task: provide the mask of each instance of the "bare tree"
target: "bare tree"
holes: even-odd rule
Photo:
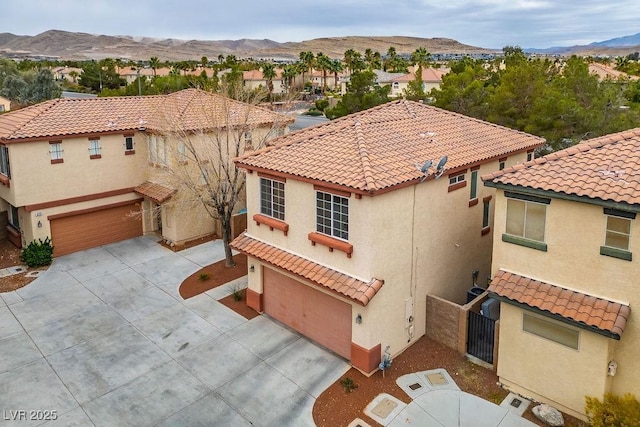
[[[283,133],[293,119],[258,106],[261,94],[236,93],[231,97],[198,90],[187,91],[193,98],[183,105],[180,101],[164,103],[156,117],[161,117],[164,122],[152,127],[159,128],[166,145],[165,149],[169,154],[161,168],[157,168],[153,180],[175,190],[174,196],[164,205],[179,207],[181,212],[196,209],[203,210],[210,217],[220,221],[227,267],[235,265],[229,244],[232,239],[232,215],[245,206],[245,171],[236,168],[233,159],[248,151],[264,148],[269,140]]]

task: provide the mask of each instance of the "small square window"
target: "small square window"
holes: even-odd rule
[[[133,151],[134,149],[134,140],[133,136],[129,136],[125,137],[125,150],[128,151]]]
[[[631,229],[631,219],[614,216],[607,216],[607,220],[604,246],[617,249],[625,250],[625,251],[629,250],[629,245]]]

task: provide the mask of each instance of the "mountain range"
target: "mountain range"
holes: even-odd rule
[[[400,36],[356,36],[321,38],[297,42],[281,43],[266,39],[216,40],[188,40],[125,36],[98,35],[57,30],[50,30],[34,36],[0,33],[0,56],[19,57],[31,57],[35,56],[56,57],[65,60],[101,59],[106,57],[136,60],[147,60],[154,55],[161,60],[199,60],[204,56],[214,59],[221,55],[234,55],[240,58],[250,57],[256,59],[277,59],[286,60],[297,59],[301,51],[321,52],[333,58],[342,58],[347,48],[363,52],[367,48],[385,54],[390,46],[394,46],[398,54],[409,54],[421,46],[431,53],[447,53],[476,54],[496,52],[496,50],[462,44],[455,40],[444,38],[424,38]],[[640,34],[622,37],[582,46],[556,47],[545,49],[524,49],[530,52],[553,54],[624,55],[640,50]]]

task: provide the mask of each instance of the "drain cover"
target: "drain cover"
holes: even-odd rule
[[[399,405],[388,398],[384,398],[370,411],[375,415],[383,419],[387,418],[392,411]]]
[[[518,408],[522,403],[523,402],[519,399],[515,398],[511,401],[510,405],[516,408]]]
[[[430,373],[432,374],[427,374],[426,377],[430,384],[435,386],[448,384],[447,380],[442,373]]]
[[[416,383],[409,385],[409,387],[410,389],[415,391],[416,390],[422,387],[422,385],[418,383]]]

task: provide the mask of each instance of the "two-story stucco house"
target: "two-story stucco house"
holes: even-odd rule
[[[585,418],[585,395],[602,399],[605,392],[640,395],[640,371],[637,366],[640,355],[640,323],[631,310],[640,305],[639,281],[640,224],[640,128],[589,140],[562,151],[482,177],[486,185],[497,190],[494,223],[493,280],[489,288],[490,294],[501,301],[498,372],[500,380],[507,388],[524,396],[547,402],[570,414]]]
[[[238,158],[237,165],[247,170],[247,207],[249,215],[248,230],[234,241],[232,246],[249,256],[247,303],[256,310],[269,314],[347,359],[361,371],[369,373],[377,369],[383,351],[389,346],[391,354],[398,354],[425,334],[427,293],[463,303],[474,276],[487,277],[490,272],[492,239],[491,228],[494,190],[480,186],[479,176],[504,166],[524,162],[544,141],[540,138],[415,102],[399,100],[317,126],[285,135],[273,141],[273,145]],[[436,166],[446,155],[448,159],[439,170]],[[428,169],[422,166],[428,161],[434,162]]]
[[[169,242],[178,243],[212,233],[215,221],[197,205],[170,204],[171,200],[180,199],[181,187],[172,186],[166,171],[189,167],[189,153],[185,153],[184,138],[204,138],[223,129],[227,136],[241,132],[247,147],[270,136],[275,127],[284,132],[289,120],[268,110],[195,89],[189,89],[168,95],[154,96],[51,100],[0,116],[0,211],[8,215],[8,236],[18,247],[40,238],[52,237],[56,256],[157,231]]]

